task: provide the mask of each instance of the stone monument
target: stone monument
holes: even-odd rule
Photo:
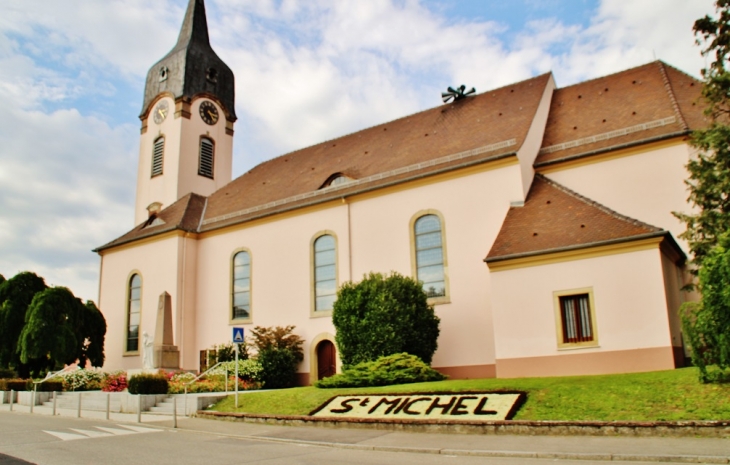
[[[165,291],[160,295],[159,300],[154,341],[154,367],[165,369],[179,369],[180,351],[174,344],[173,335],[171,295]]]

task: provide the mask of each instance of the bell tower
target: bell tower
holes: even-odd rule
[[[233,72],[217,55],[210,46],[204,0],[189,0],[177,44],[167,55],[151,67],[147,75],[141,116],[141,131],[135,213],[135,225],[148,219],[148,206],[158,203],[157,208],[165,208],[192,192],[206,197],[232,180],[232,156],[233,126],[236,120]]]

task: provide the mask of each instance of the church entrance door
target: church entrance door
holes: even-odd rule
[[[322,340],[317,346],[316,350],[317,356],[318,380],[332,376],[336,373],[336,357],[335,346],[330,340]]]

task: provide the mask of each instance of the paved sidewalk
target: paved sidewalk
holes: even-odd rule
[[[543,458],[586,460],[654,461],[681,463],[730,463],[730,439],[703,438],[617,437],[491,435],[411,433],[359,428],[305,426],[283,426],[193,418],[181,418],[178,422],[178,429],[231,437],[297,443],[333,447],[385,451],[404,451],[457,456],[470,455],[498,457]],[[171,426],[171,421],[159,421],[159,425]]]
[[[167,415],[147,413],[142,412],[141,419],[141,423],[168,421],[170,426],[172,426],[172,415]],[[109,420],[118,422],[133,423],[137,422],[137,413],[126,413],[110,412]],[[106,411],[84,410],[82,409],[80,417],[90,419],[106,419]],[[53,413],[52,407],[40,406],[36,405],[33,409],[33,414],[51,416]],[[77,409],[66,409],[56,408],[56,415],[66,417],[77,417],[78,413]],[[13,412],[29,414],[31,406],[15,404],[12,407]],[[9,404],[1,404],[0,409],[4,412],[8,412],[10,408]],[[183,418],[182,415],[177,418]]]

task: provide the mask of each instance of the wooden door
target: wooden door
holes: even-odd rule
[[[328,340],[323,340],[318,344],[316,349],[317,353],[318,380],[334,375],[336,372],[336,353],[334,344]]]

